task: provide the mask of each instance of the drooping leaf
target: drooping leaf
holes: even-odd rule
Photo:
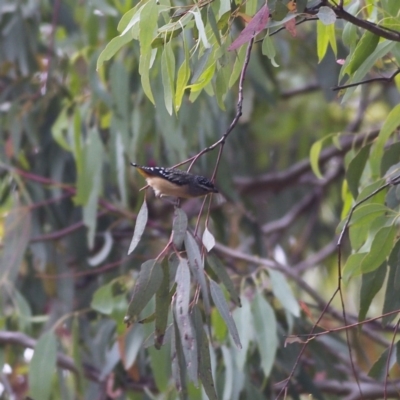
[[[29,366],[29,383],[30,393],[33,399],[49,400],[53,381],[53,377],[56,372],[57,346],[57,340],[53,331],[46,331],[39,339],[35,347],[34,353]]]
[[[367,145],[363,147],[351,161],[346,171],[346,177],[348,184],[350,190],[352,194],[354,199],[358,197],[358,189],[360,181],[361,176],[363,172],[370,153],[371,145]]]
[[[361,263],[361,269],[363,273],[369,272],[373,271],[381,265],[389,255],[393,247],[393,242],[395,238],[397,230],[396,225],[392,225],[387,227],[382,227],[376,234],[373,240],[370,251],[363,259]]]
[[[372,301],[381,288],[384,282],[386,276],[387,268],[387,263],[385,262],[374,271],[362,275],[362,282],[360,292],[360,308],[358,317],[359,321],[364,320]]]
[[[266,377],[268,377],[271,371],[275,358],[276,351],[278,347],[277,329],[277,325],[274,311],[270,305],[265,299],[260,292],[257,292],[254,298],[251,309],[254,321],[256,339],[261,359],[261,366]]]
[[[387,348],[380,356],[375,362],[369,371],[367,375],[378,381],[383,382],[385,378],[390,372],[391,368],[393,367],[396,362],[397,352],[397,348],[400,346],[398,341],[395,346]]]
[[[400,299],[398,293],[399,293],[400,285],[400,241],[397,241],[390,254],[388,261],[389,270],[389,274],[386,289],[384,302],[383,309],[382,313],[384,314],[389,312],[394,311],[400,308]],[[382,324],[385,325],[393,321],[397,314],[391,314],[393,315],[385,316],[382,320]]]
[[[209,341],[206,333],[203,327],[203,322],[201,317],[201,313],[197,305],[193,308],[192,315],[197,341],[199,348],[199,376],[201,380],[203,387],[209,399],[210,400],[219,400],[216,392],[215,385],[212,373],[211,361],[210,356]]]
[[[220,280],[226,288],[229,294],[231,299],[237,306],[241,307],[241,303],[240,298],[235,288],[233,283],[228,274],[225,267],[220,260],[215,254],[209,254],[207,257],[207,261],[209,265]]]
[[[210,279],[210,288],[211,296],[215,305],[220,313],[222,317],[225,321],[233,339],[237,347],[240,349],[242,348],[237,328],[231,314],[223,293],[221,289],[218,284],[214,281]]]
[[[369,56],[373,53],[378,44],[379,40],[379,36],[376,35],[370,31],[366,30],[357,45],[352,54],[349,62],[344,72],[350,75],[357,71],[358,69],[367,58]]]
[[[190,274],[187,260],[182,258],[178,267],[175,280],[177,284],[175,308],[174,307],[175,316],[185,359],[187,371],[190,380],[197,385],[198,364],[197,349],[197,342],[192,327],[191,320],[189,314],[190,288]]]
[[[136,359],[142,346],[144,338],[144,333],[143,326],[139,324],[133,325],[135,326],[130,327],[124,339],[125,343],[124,347],[125,351],[124,357],[122,357],[124,364],[125,369],[128,370],[132,366]]]
[[[155,324],[155,339],[154,343],[156,349],[160,349],[163,343],[166,329],[168,321],[168,316],[170,304],[169,287],[170,280],[169,271],[169,267],[167,258],[164,259],[161,265],[163,273],[163,279],[159,288],[156,293]]]
[[[127,313],[124,319],[124,323],[130,324],[136,321],[138,316],[159,288],[163,279],[163,273],[160,264],[155,260],[148,260],[142,264],[139,275],[134,286],[132,298],[129,304]]]
[[[174,102],[175,96],[174,92],[175,76],[175,59],[173,51],[171,42],[168,42],[164,47],[161,58],[161,65],[162,79],[164,91],[164,100],[166,108],[169,114],[172,115],[174,108]]]
[[[393,133],[400,124],[400,103],[391,110],[384,123],[380,131],[374,147],[372,150],[370,158],[371,166],[372,170],[374,174],[379,175],[380,171],[381,160],[384,152],[384,147],[391,134]]]
[[[146,226],[148,218],[148,210],[146,202],[146,200],[145,199],[137,216],[134,232],[129,248],[127,255],[128,253],[128,255],[132,253],[139,243]]]
[[[285,309],[295,317],[300,317],[300,308],[298,302],[294,296],[292,290],[287,281],[285,277],[281,272],[274,270],[270,269],[269,274],[271,281],[271,285],[274,295],[281,303]]]
[[[196,280],[200,286],[205,310],[208,315],[210,314],[210,307],[209,292],[207,287],[206,278],[204,270],[204,266],[203,261],[201,255],[199,246],[193,236],[188,232],[186,232],[184,241],[189,263],[190,268]]]
[[[106,285],[99,287],[94,294],[92,299],[91,306],[93,309],[99,311],[99,312],[108,315],[112,313],[113,307],[113,303],[112,284],[106,284]]]
[[[360,275],[362,273],[361,268],[361,263],[367,254],[366,252],[361,252],[363,253],[356,253],[349,256],[344,266],[343,271],[343,282],[347,282],[351,277]]]
[[[249,42],[253,38],[264,29],[269,19],[269,9],[266,3],[260,9],[253,17],[251,21],[243,30],[238,37],[228,48],[229,51],[232,51],[238,48],[244,44]]]
[[[234,310],[232,315],[238,330],[241,341],[242,347],[241,351],[236,352],[235,355],[236,363],[239,369],[243,369],[247,361],[247,355],[250,344],[254,339],[255,335],[254,320],[252,314],[249,300],[245,297],[243,297],[242,307]]]
[[[181,249],[186,232],[188,222],[186,213],[179,207],[175,207],[174,215],[172,227],[172,237],[173,243],[177,249]]]
[[[178,390],[181,399],[186,400],[188,399],[187,387],[186,378],[186,371],[185,358],[181,341],[175,313],[173,313],[172,338],[172,346],[171,350],[172,362],[172,372],[175,382],[176,389]]]

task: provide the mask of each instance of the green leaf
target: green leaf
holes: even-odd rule
[[[53,382],[53,378],[56,372],[57,346],[57,340],[53,331],[46,331],[39,339],[35,347],[34,352],[29,368],[29,380],[30,394],[33,399],[48,400],[50,396]]]
[[[214,381],[212,374],[212,369],[210,355],[209,343],[207,335],[203,327],[203,322],[201,317],[201,313],[198,307],[199,306],[195,306],[192,313],[196,335],[197,341],[199,345],[199,376],[201,380],[204,390],[208,396],[209,400],[218,400],[218,395],[217,397]]]
[[[171,42],[168,42],[164,47],[161,58],[161,65],[162,79],[164,90],[164,98],[166,109],[171,116],[174,109],[174,101],[175,97],[174,93],[175,75],[175,57],[172,48]]]
[[[107,315],[111,314],[113,310],[114,303],[113,299],[112,286],[111,284],[106,284],[106,285],[99,287],[95,292],[92,299],[91,306],[94,310]]]
[[[226,323],[229,331],[237,347],[240,349],[242,348],[237,328],[230,312],[222,290],[216,282],[210,279],[210,288],[211,296],[215,305]]]
[[[189,11],[189,12],[193,14],[195,19],[195,23],[199,33],[199,36],[203,44],[204,48],[206,48],[206,49],[210,47],[210,43],[208,41],[204,25],[202,20],[201,13],[198,7],[194,7],[193,9]],[[192,11],[194,9],[197,11]]]
[[[361,262],[361,271],[364,273],[373,271],[381,265],[389,255],[393,247],[393,242],[395,238],[397,230],[395,224],[387,227],[382,227],[376,234],[374,238],[369,252]]]
[[[141,55],[147,54],[151,52],[151,44],[156,30],[158,17],[158,6],[157,2],[153,1],[148,1],[144,6],[141,11],[139,23],[139,38],[141,50]]]
[[[28,302],[22,294],[16,289],[15,288],[14,295],[14,299],[17,312],[19,320],[19,326],[21,330],[29,330],[30,328],[30,322],[32,315],[31,307],[30,306]]]
[[[349,75],[353,74],[374,51],[379,43],[379,36],[378,36],[367,30],[363,35],[358,43],[351,56],[350,60],[345,69],[343,73],[348,73]]]
[[[233,312],[233,318],[237,327],[239,335],[241,339],[242,349],[235,354],[236,363],[239,369],[243,370],[247,360],[247,355],[250,344],[254,339],[255,334],[254,323],[253,319],[249,300],[245,297],[243,297],[243,302],[241,308],[236,308]]]
[[[273,42],[273,41],[268,32],[265,36],[262,43],[262,54],[267,56],[270,60],[272,65],[275,67],[279,67],[275,60],[276,52]]]
[[[167,258],[164,259],[161,265],[163,273],[163,279],[159,288],[156,293],[155,320],[155,338],[154,342],[156,349],[160,349],[163,343],[168,321],[168,316],[170,304],[170,299],[169,286],[170,282],[169,267]]]
[[[381,59],[391,51],[396,46],[396,42],[385,40],[378,44],[378,45],[374,52],[371,54],[369,56],[358,69],[350,78],[345,84],[349,84],[359,82],[368,74],[377,61]],[[353,87],[347,88],[343,97],[342,104],[349,100],[351,96],[354,92],[358,86],[357,84]],[[347,66],[347,62],[341,70],[339,78],[341,79],[345,73]]]
[[[137,216],[136,221],[134,232],[129,248],[127,255],[128,253],[128,255],[132,253],[139,243],[145,229],[147,223],[148,217],[148,210],[146,202],[146,200],[145,199]]]
[[[172,352],[175,352],[176,357],[172,357],[172,374],[175,381],[175,385],[180,394],[180,398],[185,400],[188,399],[187,387],[186,380],[186,373],[185,373],[187,369],[185,363],[185,357],[184,355],[178,327],[175,313],[173,314],[172,337]]]
[[[203,233],[202,239],[202,243],[209,253],[215,245],[215,239],[214,237],[208,229],[207,227],[206,227]]]
[[[163,279],[163,273],[160,264],[155,260],[148,260],[142,264],[140,272],[134,286],[132,298],[129,304],[127,314],[124,319],[126,324],[130,324],[136,321],[138,316],[159,288]]]
[[[97,61],[96,69],[97,71],[103,66],[104,62],[110,60],[121,48],[132,40],[132,37],[129,31],[123,35],[118,36],[112,39],[106,46],[102,52],[101,52]]]
[[[387,268],[387,264],[385,261],[381,266],[374,271],[366,274],[362,274],[362,280],[360,292],[360,308],[358,318],[359,321],[363,321],[365,318],[370,306],[372,301],[381,288],[384,282],[386,276]]]
[[[198,360],[197,353],[197,345],[189,315],[190,287],[190,276],[189,267],[186,259],[180,259],[180,264],[179,264],[175,279],[177,284],[175,308],[174,311],[181,342],[186,363],[187,371],[190,380],[197,385]]]
[[[169,381],[169,377],[171,373],[171,352],[168,346],[164,346],[158,350],[153,347],[149,347],[148,351],[150,355],[150,362],[152,374],[156,383],[157,388],[161,393],[165,393],[169,389],[168,385]]]
[[[370,160],[372,172],[377,176],[381,175],[380,174],[380,169],[381,161],[384,151],[384,147],[387,141],[391,135],[396,129],[400,124],[400,103],[391,110],[382,127],[376,140],[375,145],[371,153]]]
[[[328,25],[323,24],[319,19],[317,22],[317,52],[319,63],[322,61],[326,54],[329,44],[331,44],[332,49],[336,55],[337,52],[335,31],[334,28],[334,24]]]
[[[284,275],[278,271],[270,269],[268,272],[271,280],[271,285],[274,295],[281,303],[284,308],[295,317],[300,317],[300,308],[298,303],[296,299],[293,294],[292,290],[287,281]]]
[[[362,253],[356,253],[349,256],[344,266],[343,271],[343,278],[344,282],[348,282],[348,281],[351,277],[360,275],[362,273],[361,268],[361,263],[364,258],[368,253],[364,252]]]
[[[350,190],[352,194],[354,199],[356,199],[359,193],[358,192],[359,183],[366,164],[368,160],[371,147],[371,144],[370,144],[363,147],[362,148],[351,161],[346,171],[346,177],[348,184]]]
[[[186,213],[180,207],[176,207],[174,213],[173,223],[172,230],[172,238],[174,246],[178,249],[181,249],[185,236],[188,222]]]
[[[206,314],[209,315],[210,313],[210,305],[209,296],[204,269],[204,266],[199,247],[196,241],[192,235],[187,231],[185,235],[184,241],[189,263],[190,268],[197,282],[199,283],[201,290],[204,307]]]
[[[390,372],[390,371],[396,362],[397,354],[397,350],[399,346],[399,342],[397,342],[395,346],[387,348],[380,356],[376,362],[373,365],[367,375],[378,381],[383,382],[385,378]],[[389,354],[390,352],[390,359],[388,364]]]
[[[226,288],[229,294],[231,299],[237,306],[241,307],[241,303],[240,298],[235,288],[233,283],[228,274],[225,267],[217,256],[213,254],[209,254],[207,258],[208,264]]]
[[[231,88],[235,82],[236,82],[240,75],[244,63],[246,52],[246,47],[242,46],[238,51],[229,82],[229,88]]]
[[[124,366],[127,371],[132,366],[136,359],[142,346],[144,339],[144,330],[142,325],[137,324],[131,327],[130,327],[125,337],[125,349]]]
[[[187,83],[190,77],[189,56],[186,42],[184,39],[185,54],[185,58],[180,67],[178,71],[177,78],[175,96],[175,112],[178,112],[181,106],[183,97]]]
[[[157,49],[154,49],[152,53],[148,52],[146,54],[142,54],[140,57],[139,68],[139,72],[141,76],[141,82],[143,90],[146,95],[151,102],[155,105],[155,102],[151,87],[149,74],[151,66],[151,63],[153,55],[155,56]]]
[[[400,240],[395,245],[392,250],[388,260],[389,270],[389,274],[386,289],[383,309],[382,314],[387,313],[396,310],[400,309],[400,298],[399,294],[400,284]],[[397,314],[393,314],[382,319],[382,324],[386,325],[393,321]]]
[[[320,179],[324,178],[323,177],[320,170],[319,165],[319,158],[324,142],[325,142],[332,139],[332,135],[329,135],[319,140],[314,143],[313,144],[310,150],[310,161],[311,167],[315,175]]]
[[[269,303],[265,299],[260,292],[257,292],[253,300],[251,309],[254,321],[255,333],[261,360],[261,366],[266,377],[268,377],[271,371],[275,359],[275,355],[278,347],[277,326],[275,315],[273,310]]]

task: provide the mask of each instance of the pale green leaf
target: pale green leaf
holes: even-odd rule
[[[110,315],[113,310],[114,305],[113,301],[112,284],[106,284],[106,285],[99,287],[94,294],[91,303],[91,307],[95,310],[103,314]]]
[[[239,335],[235,323],[229,310],[229,308],[222,291],[218,284],[214,281],[210,279],[210,290],[213,301],[218,310],[225,321],[227,325],[229,331],[237,347],[240,349],[242,348]]]
[[[201,289],[202,297],[205,311],[208,316],[210,313],[210,305],[209,294],[207,286],[205,274],[203,261],[201,255],[199,246],[193,236],[187,231],[185,235],[184,241],[190,267],[194,277],[199,284]]]
[[[253,300],[251,309],[254,321],[255,333],[261,360],[261,366],[266,377],[268,377],[272,369],[275,358],[275,355],[279,344],[277,336],[277,325],[274,311],[270,305],[265,299],[260,292],[257,292]]]
[[[391,135],[396,129],[400,124],[400,103],[391,110],[384,123],[380,131],[374,147],[373,147],[370,158],[372,172],[376,175],[380,175],[380,167],[381,161],[384,151],[384,147],[387,141]]]
[[[300,317],[300,308],[298,302],[294,296],[292,290],[287,281],[285,277],[281,272],[270,269],[269,274],[271,281],[271,285],[274,295],[281,303],[284,308],[295,317]]]
[[[136,321],[138,316],[156,292],[160,286],[163,278],[163,273],[160,264],[155,260],[148,260],[142,264],[139,275],[135,283],[131,300],[129,304],[127,313],[124,319],[125,323],[130,324]]]
[[[148,217],[148,210],[146,202],[146,200],[145,199],[137,216],[136,221],[134,232],[129,248],[128,253],[128,255],[132,253],[137,246],[144,232],[147,223]]]
[[[187,371],[190,380],[197,385],[198,375],[198,367],[197,342],[193,330],[189,313],[190,287],[190,274],[188,264],[186,259],[181,259],[178,268],[175,279],[177,284],[175,306],[174,310],[176,322],[178,329],[185,359]]]
[[[33,399],[48,400],[50,396],[53,382],[53,378],[56,372],[57,346],[57,340],[53,331],[47,331],[38,340],[34,350],[34,353],[29,366],[29,382],[30,394]]]
[[[175,208],[172,229],[172,239],[173,243],[177,249],[180,249],[182,246],[184,238],[186,233],[188,222],[187,216],[185,212],[180,207],[176,207],[178,208]]]

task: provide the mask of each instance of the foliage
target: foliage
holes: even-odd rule
[[[347,399],[398,397],[398,313],[399,261],[398,218],[400,198],[398,128],[400,124],[399,85],[400,3],[394,0],[366,1],[297,0],[180,2],[141,0],[79,2],[75,0],[44,2],[5,0],[0,6],[0,244],[1,311],[0,316],[0,366],[4,365],[1,383],[2,395],[12,398],[122,398],[258,399],[309,394],[318,399],[340,396]],[[215,180],[221,194],[187,201],[176,207],[139,190],[143,183],[129,166],[129,161],[152,165],[189,164],[189,168]]]

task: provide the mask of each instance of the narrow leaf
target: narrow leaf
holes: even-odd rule
[[[226,288],[229,294],[231,299],[237,306],[241,307],[241,301],[232,281],[229,276],[224,265],[222,263],[218,257],[213,254],[209,254],[207,258],[207,262],[219,279],[223,284]]]
[[[184,241],[190,267],[194,277],[199,284],[200,285],[205,311],[209,316],[210,313],[210,305],[209,294],[206,281],[203,262],[198,244],[192,235],[188,232],[186,232]]]
[[[212,371],[210,355],[209,342],[206,332],[203,327],[203,323],[200,310],[197,305],[193,307],[192,316],[193,324],[196,334],[197,341],[199,348],[198,352],[199,358],[199,374],[204,389],[209,399],[210,400],[218,400],[215,387]]]
[[[277,326],[275,315],[273,310],[269,303],[264,298],[261,293],[257,292],[252,304],[252,312],[254,320],[255,332],[261,359],[261,366],[266,377],[268,377],[271,371],[275,358],[276,351],[278,347]]]
[[[55,335],[52,331],[46,331],[39,339],[35,347],[34,353],[29,368],[29,382],[30,392],[33,399],[48,400],[50,397],[53,380],[53,376],[56,372],[57,342]]]
[[[167,258],[164,259],[161,265],[163,273],[163,279],[159,288],[156,293],[155,318],[155,338],[154,342],[156,349],[160,349],[163,343],[165,333],[168,321],[168,315],[170,303],[169,288],[169,282],[170,278],[169,273],[169,267]]]
[[[281,303],[286,310],[294,316],[299,318],[300,314],[300,308],[298,303],[285,277],[281,272],[270,269],[269,274],[271,281],[272,290],[275,296]]]
[[[172,230],[172,237],[173,243],[177,249],[181,249],[185,236],[188,222],[186,213],[179,207],[176,207],[174,213],[173,223]]]
[[[127,315],[125,316],[124,321],[128,325],[136,321],[138,316],[159,288],[163,278],[163,273],[160,264],[155,260],[148,260],[142,264],[140,272],[134,286],[132,298],[128,307]]]
[[[350,75],[357,71],[358,69],[367,58],[369,56],[373,53],[379,42],[379,37],[373,33],[367,30],[363,35],[357,45],[352,54],[349,62],[344,72]]]
[[[381,288],[384,282],[386,276],[387,270],[387,263],[385,262],[374,271],[362,275],[362,280],[360,292],[360,308],[358,318],[359,321],[364,321],[365,317],[374,298]]]
[[[147,205],[145,199],[137,216],[136,221],[134,232],[129,248],[128,253],[128,255],[132,253],[139,243],[146,226],[148,218],[148,210]]]
[[[211,296],[215,305],[220,313],[222,317],[225,321],[233,339],[237,347],[241,349],[242,347],[236,325],[229,310],[228,305],[226,301],[223,293],[221,289],[218,284],[214,281],[210,279],[210,286]]]
[[[177,287],[176,292],[175,315],[186,363],[187,372],[190,379],[193,382],[197,385],[198,362],[197,351],[197,345],[193,330],[189,313],[190,287],[190,274],[188,264],[186,259],[181,259],[177,270],[176,279]]]

